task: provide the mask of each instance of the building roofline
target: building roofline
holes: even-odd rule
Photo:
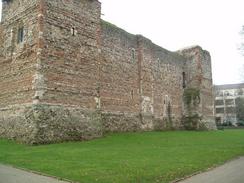
[[[244,83],[238,83],[236,84],[228,84],[218,85],[214,85],[214,88],[217,89],[235,89],[244,88]]]

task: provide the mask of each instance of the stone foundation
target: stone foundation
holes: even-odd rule
[[[102,120],[103,128],[105,132],[126,132],[137,131],[141,130],[142,126],[142,124],[141,122],[138,114],[134,114],[116,113],[102,113]]]
[[[102,123],[104,132],[123,132],[144,131],[170,130],[175,129],[181,129],[183,128],[181,124],[180,120],[174,119],[170,122],[166,119],[155,118],[154,116],[145,114],[141,115],[137,113],[130,113],[132,114],[126,113],[103,113],[101,114],[102,118]]]
[[[0,114],[0,136],[11,139],[30,144],[42,144],[66,141],[87,140],[102,136],[103,134],[102,126],[100,122],[100,115],[98,112],[94,111],[85,110],[78,108],[59,106],[45,105],[26,105],[16,106],[6,109],[1,109]]]
[[[178,129],[182,127],[181,118],[185,113],[183,97],[184,91],[188,88],[195,88],[199,90],[201,101],[197,109],[198,113],[204,117],[213,117],[213,103],[211,61],[210,53],[197,46],[174,52],[169,51],[155,44],[150,40],[140,35],[133,35],[101,19],[101,3],[97,0],[17,0],[10,1],[3,1],[3,17],[0,26],[0,136],[31,144],[38,144],[77,140],[87,140],[102,136],[104,132],[117,132]],[[208,120],[207,127],[214,129],[215,123]]]
[[[214,117],[210,116],[208,117],[204,117],[202,121],[202,122],[208,131],[209,130],[217,130],[217,126],[216,126]]]
[[[170,129],[166,120],[156,119],[150,115],[140,115],[137,113],[114,113],[86,110],[75,107],[68,107],[55,105],[39,104],[34,105],[32,104],[28,104],[24,105],[12,106],[8,108],[2,108],[0,111],[0,137],[6,138],[29,144],[44,144],[61,142],[66,141],[71,141],[88,140],[100,137],[102,137],[104,133],[111,132],[128,132],[141,131],[164,130]]]

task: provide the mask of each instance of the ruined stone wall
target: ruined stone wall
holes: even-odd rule
[[[100,96],[101,98],[101,109],[103,112],[103,120],[104,126],[106,131],[128,131],[137,130],[141,128],[141,123],[139,119],[139,112],[140,98],[138,84],[138,65],[137,42],[137,37],[128,33],[125,31],[107,22],[102,21],[101,39],[102,45],[102,55],[100,72],[101,90]]]
[[[32,102],[32,99],[35,93],[35,90],[33,86],[35,72],[36,70],[37,51],[38,25],[37,23],[38,11],[37,1],[18,0],[20,1],[15,1],[3,2],[3,13],[1,26],[2,28],[2,33],[0,65],[0,136],[9,137],[15,139],[28,137],[31,133],[26,133],[34,130],[34,124],[27,122],[25,112]],[[18,30],[23,26],[23,33],[24,37],[23,41],[18,43]]]
[[[167,127],[167,120],[172,120],[172,126],[178,127],[180,126],[179,122],[182,115],[182,95],[183,91],[182,82],[182,75],[185,58],[178,54],[166,50],[154,44],[148,39],[141,36],[132,35],[117,27],[107,22],[102,22],[102,51],[103,61],[101,64],[101,107],[102,111],[111,113],[110,115],[118,113],[126,113],[123,119],[126,119],[126,116],[130,116],[129,120],[123,120],[138,129],[154,129],[156,125],[161,125],[162,129]],[[113,120],[110,121],[107,114],[106,126],[111,129],[116,128],[118,123],[122,120],[117,119],[113,116]],[[121,126],[127,126],[128,130],[132,129],[129,124],[124,124]],[[162,124],[154,124],[157,121]],[[107,124],[108,120],[111,124]],[[168,109],[170,106],[170,112]],[[121,118],[121,114],[118,116]]]
[[[0,102],[0,107],[4,107],[9,105],[13,105],[27,103],[32,102],[33,92],[32,84],[35,68],[35,62],[37,55],[36,53],[37,49],[36,45],[38,29],[37,28],[37,16],[38,10],[37,5],[35,1],[12,1],[3,3],[3,7],[2,28],[3,28],[2,35],[2,45],[4,45],[1,50],[2,58],[0,61],[0,87],[1,91]],[[17,32],[19,27],[24,27],[24,38],[23,42],[19,43],[17,41]]]
[[[187,59],[185,66],[185,70],[187,74],[187,78],[186,76],[187,82],[186,80],[188,89],[189,88],[193,88],[201,90],[200,91],[200,103],[197,109],[199,114],[202,118],[202,122],[205,124],[208,129],[215,129],[216,127],[214,120],[213,105],[214,98],[213,97],[212,71],[211,64],[211,58],[210,53],[198,46],[194,47],[189,48],[179,51],[180,54],[184,55]]]
[[[185,58],[173,52],[168,51],[163,49],[156,45],[153,46],[154,64],[154,81],[155,85],[154,98],[154,116],[162,118],[172,122],[172,124],[167,124],[174,128],[182,127],[180,123],[182,115],[182,104],[183,84],[182,86],[183,80],[182,76],[183,70],[183,66],[185,62]]]
[[[171,124],[164,124],[165,128],[168,125],[172,127],[179,127],[179,122],[182,115],[182,95],[183,91],[182,82],[182,77],[183,67],[185,59],[181,56],[177,54],[164,49],[154,44],[150,41],[144,38],[140,42],[142,48],[141,50],[142,54],[141,65],[141,80],[142,110],[142,114],[149,115],[150,113],[156,118],[163,120],[163,121]],[[152,105],[151,112],[146,106],[146,111],[144,105],[148,99],[148,104]]]
[[[95,97],[97,97],[97,92],[99,80],[98,75],[99,47],[98,43],[100,24],[100,3],[96,1],[84,0],[79,1],[75,0],[71,1],[51,0],[53,1],[46,1],[44,6],[46,13],[44,16],[44,27],[43,38],[44,46],[42,50],[42,68],[41,72],[44,77],[46,89],[40,99],[40,103],[46,103],[78,106],[90,109],[96,109]]]
[[[40,38],[41,46],[39,49],[40,53],[40,66],[37,73],[39,83],[38,91],[35,96],[35,102],[40,110],[40,113],[43,120],[36,119],[39,124],[39,134],[42,138],[38,140],[42,143],[43,138],[45,142],[71,140],[77,140],[94,138],[102,135],[101,118],[97,111],[97,100],[99,93],[99,80],[98,73],[100,54],[99,38],[100,22],[100,4],[98,1],[84,0],[74,0],[70,1],[54,0],[46,0],[42,2],[43,17],[42,34]]]
[[[212,76],[211,59],[210,53],[204,50],[202,53],[202,59],[201,57],[202,63],[203,76],[201,88],[202,108],[203,119],[205,122],[209,130],[210,129],[216,129],[216,125],[214,121],[215,121],[214,116],[214,109],[213,111],[214,105],[214,97]]]
[[[108,23],[103,21],[102,24],[102,54],[101,71],[100,69],[101,77],[101,106],[102,110],[107,111],[136,112],[138,113],[139,98],[138,87],[138,63],[137,44],[137,40],[136,36],[130,34]]]
[[[181,118],[183,114],[183,71],[187,77],[187,87],[195,87],[200,89],[202,101],[199,110],[206,121],[212,117],[211,110],[211,93],[212,81],[210,57],[207,52],[198,47],[181,51],[177,53],[166,50],[156,45],[143,36],[130,34],[115,26],[100,19],[101,5],[98,0],[71,0],[67,1],[59,0],[12,0],[3,4],[3,22],[0,28],[1,49],[0,63],[0,136],[14,139],[29,143],[47,143],[71,140],[83,140],[102,136],[104,132],[130,131],[181,128]],[[24,27],[24,40],[20,44],[17,40],[18,29]]]
[[[3,4],[4,50],[4,58],[0,60],[1,64],[0,73],[0,85],[1,91],[0,104],[2,108],[0,116],[0,135],[29,143],[44,143],[68,140],[77,140],[94,138],[102,135],[101,125],[100,121],[101,117],[96,111],[96,100],[98,93],[98,80],[97,64],[100,52],[98,44],[99,40],[100,20],[100,3],[96,1],[85,0],[81,1],[54,1],[39,0],[27,1],[12,1]],[[17,32],[19,27],[24,27],[24,39],[22,43],[17,43]]]

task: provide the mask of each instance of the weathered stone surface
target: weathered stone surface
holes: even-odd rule
[[[113,112],[115,113],[103,113],[102,116],[102,122],[103,128],[105,132],[125,132],[138,131],[142,130],[142,123],[140,119],[139,118],[138,113],[134,114],[128,113],[130,114],[121,113],[117,113]]]
[[[28,143],[48,143],[69,140],[76,140],[89,139],[102,136],[103,132],[109,132],[149,130],[178,129],[182,128],[181,120],[185,113],[183,97],[183,80],[185,80],[186,88],[195,87],[201,91],[201,102],[197,109],[208,129],[215,129],[215,123],[211,121],[213,117],[211,59],[209,53],[198,47],[194,47],[176,52],[171,52],[156,45],[143,36],[130,34],[123,30],[101,19],[101,3],[96,0],[13,0],[3,3],[3,21],[0,26],[0,136],[19,140]],[[23,41],[19,41],[19,28],[23,28]]]
[[[31,144],[38,144],[55,142],[59,142],[71,140],[88,140],[93,138],[102,136],[103,132],[102,124],[100,120],[102,115],[96,111],[92,111],[84,110],[80,108],[76,108],[60,106],[37,104],[38,105],[24,105],[14,106],[11,108],[2,109],[0,112],[0,136],[3,136],[20,141]]]
[[[167,106],[170,102],[171,110],[171,116],[174,117],[175,121],[180,121],[182,114],[182,95],[183,91],[182,84],[182,74],[185,61],[185,58],[178,54],[166,50],[154,44],[149,40],[141,36],[132,35],[104,21],[102,23],[102,51],[104,58],[102,63],[101,78],[101,98],[102,110],[110,112],[117,111],[131,113],[138,113],[142,115],[141,121],[142,119],[148,128],[154,129],[153,121],[161,120],[163,123],[169,114],[167,114]],[[179,126],[179,123],[175,123],[174,127]]]
[[[216,129],[216,126],[213,114],[214,102],[213,90],[212,77],[211,58],[210,53],[204,50],[200,47],[199,46],[195,46],[179,51],[180,54],[184,55],[187,59],[185,67],[185,70],[187,74],[187,87],[190,88],[196,88],[200,90],[200,102],[198,108],[197,106],[197,111],[199,115],[200,115],[202,119],[201,122],[206,125],[207,129]]]

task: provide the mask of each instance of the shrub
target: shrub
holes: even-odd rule
[[[233,126],[232,122],[228,121],[226,122],[225,122],[221,125],[224,126]]]
[[[237,124],[237,126],[244,126],[244,121],[239,121]]]

